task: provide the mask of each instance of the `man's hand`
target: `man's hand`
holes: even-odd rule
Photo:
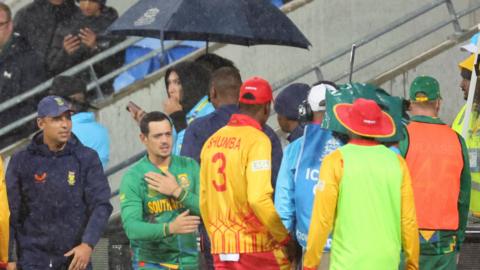
[[[90,260],[90,257],[92,253],[92,249],[88,244],[82,243],[81,244],[75,247],[64,255],[65,257],[69,257],[73,255],[74,257],[68,269],[69,270],[85,270]]]
[[[91,49],[93,49],[97,47],[96,36],[95,32],[94,32],[89,28],[80,29],[80,31],[79,37],[80,37],[82,43],[87,47]]]
[[[64,37],[63,46],[64,50],[70,55],[72,54],[80,48],[81,39],[76,36],[70,34]]]
[[[189,210],[188,210],[178,215],[175,220],[169,224],[169,230],[171,234],[185,234],[192,233],[196,231],[200,223],[200,217],[196,216],[190,216],[189,214]]]
[[[5,269],[10,270],[17,270],[17,266],[16,262],[10,262],[7,264],[7,268]]]
[[[177,183],[176,179],[170,172],[166,171],[164,175],[157,173],[153,172],[149,172],[145,174],[145,180],[148,184],[148,187],[164,195],[168,196],[172,196],[176,198],[180,195],[181,191],[181,187]]]
[[[173,98],[169,98],[164,101],[163,108],[164,114],[165,112],[168,116],[169,115],[175,112],[180,111],[183,109],[180,103],[177,99]]]
[[[298,260],[299,249],[301,248],[294,239],[295,238],[291,237],[290,240],[285,246],[286,251],[288,259],[292,262],[294,262],[297,258]]]

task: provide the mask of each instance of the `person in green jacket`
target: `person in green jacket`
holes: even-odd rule
[[[123,177],[120,189],[121,218],[133,252],[133,268],[141,270],[152,269],[198,269],[198,252],[196,238],[196,232],[200,222],[199,199],[198,195],[199,185],[199,166],[193,159],[171,155],[173,142],[171,120],[164,114],[160,112],[150,112],[143,117],[140,123],[140,138],[148,154],[130,168]]]

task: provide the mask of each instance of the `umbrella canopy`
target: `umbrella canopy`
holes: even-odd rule
[[[286,15],[267,0],[141,0],[129,9],[107,29],[113,34],[152,37],[168,40],[199,40],[244,45],[248,46],[260,44],[283,45],[304,48],[308,48],[310,43],[290,19]]]

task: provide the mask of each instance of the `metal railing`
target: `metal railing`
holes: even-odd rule
[[[359,39],[352,43],[358,48],[364,46],[388,33],[444,4],[446,5],[450,18],[439,23],[409,38],[354,67],[353,71],[356,72],[365,68],[373,64],[391,54],[409,45],[426,36],[435,32],[449,24],[452,24],[456,35],[462,33],[462,29],[460,24],[459,19],[479,9],[480,9],[480,3],[474,4],[462,11],[456,12],[451,0],[437,0],[429,3],[412,12],[407,14],[403,17],[392,22],[374,32]],[[317,63],[304,68],[290,76],[273,84],[272,87],[275,89],[280,89],[293,82],[311,73],[315,73],[317,80],[323,80],[324,78],[321,68],[326,65],[348,54],[352,47],[349,45],[338,50],[322,59]],[[338,81],[348,76],[350,72],[344,72],[333,77],[329,80]]]
[[[128,64],[116,69],[98,79],[92,66],[97,63],[123,50],[141,40],[142,38],[134,37],[136,38],[129,38],[121,43],[118,44],[73,67],[62,73],[56,76],[65,75],[69,76],[74,75],[87,69],[89,69],[91,73],[93,72],[95,80],[91,81],[87,86],[87,91],[91,91],[93,89],[99,89],[99,85],[100,85],[112,79],[131,68],[148,60],[157,56],[162,52],[162,48],[156,49]],[[53,77],[30,90],[0,104],[0,113],[18,104],[43,92],[47,91],[53,82]],[[4,135],[36,118],[37,114],[33,113],[20,119],[0,129],[0,136]],[[170,44],[163,49],[165,51],[175,47],[182,42],[178,41]]]

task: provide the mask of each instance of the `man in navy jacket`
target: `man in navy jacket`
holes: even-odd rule
[[[90,258],[93,248],[98,242],[111,214],[112,207],[109,201],[110,189],[99,158],[95,151],[82,145],[71,132],[70,104],[59,96],[47,96],[40,101],[37,110],[38,114],[37,123],[42,132],[36,134],[27,148],[16,153],[12,157],[6,173],[7,190],[11,215],[10,224],[11,248],[15,240],[19,268],[23,270],[36,269],[91,269]]]
[[[216,110],[208,115],[196,119],[187,127],[180,155],[194,158],[199,163],[201,149],[208,138],[221,128],[225,126],[230,119],[231,115],[238,112],[238,105],[237,105],[240,88],[242,83],[240,75],[236,68],[228,67],[222,67],[214,72],[211,78],[209,94],[210,100]],[[281,144],[277,135],[273,129],[267,125],[263,125],[263,131],[269,138],[272,144],[272,187],[275,188],[276,180],[283,154]]]

